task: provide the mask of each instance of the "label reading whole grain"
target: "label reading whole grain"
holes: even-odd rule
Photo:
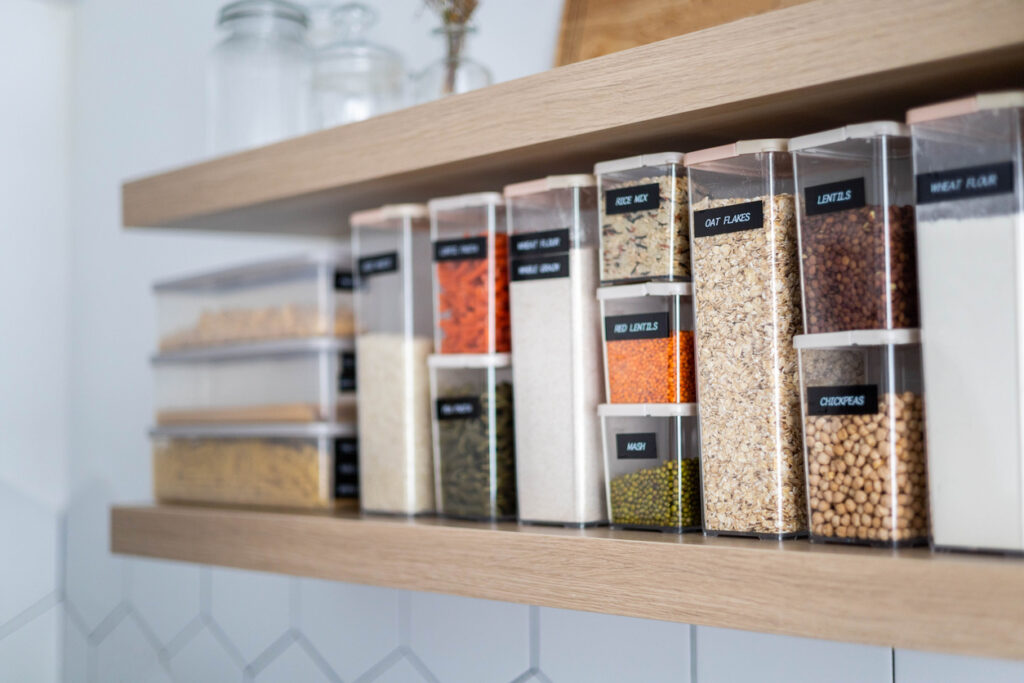
[[[334,451],[335,459],[335,498],[357,498],[359,493],[358,468],[358,442],[356,438],[336,438]]]
[[[657,433],[621,433],[616,435],[616,451],[618,459],[657,459]]]
[[[1014,186],[1014,170],[1012,161],[1007,162],[962,168],[945,171],[917,174],[916,179],[918,204],[924,204],[965,199],[1013,192]]]
[[[558,255],[534,258],[528,258],[514,259],[511,263],[510,280],[515,281],[569,277],[569,258],[567,253]]]
[[[441,398],[436,400],[436,412],[438,420],[469,419],[479,418],[481,411],[481,407],[479,398],[474,396],[466,396],[462,397],[457,397]]]
[[[354,289],[354,280],[353,273],[349,271],[336,270],[334,274],[334,289],[337,291],[350,291]]]
[[[521,257],[564,252],[568,251],[571,246],[570,241],[570,232],[568,228],[554,230],[535,232],[512,236],[510,242],[513,257]]]
[[[807,414],[812,415],[872,415],[878,413],[878,385],[844,385],[835,386],[807,387]]]
[[[365,278],[380,274],[398,271],[398,252],[391,252],[389,253],[379,254],[360,258],[358,262],[358,270],[359,276]]]
[[[700,238],[747,230],[759,229],[763,227],[763,206],[760,200],[718,207],[694,212],[693,216],[694,224],[694,237]]]
[[[616,316],[605,317],[605,337],[607,341],[614,341],[664,338],[669,336],[669,312]]]
[[[355,354],[352,352],[341,352],[340,357],[339,384],[339,391],[344,392],[356,391],[356,375]]]
[[[865,206],[865,182],[863,177],[851,179],[809,187],[804,189],[805,203],[805,211],[807,215],[815,215],[861,207]]]
[[[470,238],[447,240],[441,240],[433,242],[435,262],[482,259],[487,256],[487,237],[474,237]]]
[[[605,214],[609,215],[656,209],[660,206],[660,187],[658,183],[639,185],[605,191]]]

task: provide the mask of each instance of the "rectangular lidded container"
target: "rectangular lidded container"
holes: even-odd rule
[[[221,504],[282,508],[310,508],[355,507],[358,496],[358,444],[352,424],[294,425],[158,427],[151,432],[154,497],[159,502]]]
[[[709,533],[779,538],[803,535],[807,527],[801,439],[798,363],[791,339],[802,330],[796,220],[791,161],[784,140],[751,140],[688,154],[696,332],[697,379],[701,430],[701,452],[705,531]]]
[[[431,384],[436,501],[438,513],[447,517],[483,520],[515,519],[516,515],[515,449],[511,358],[509,354],[437,354],[429,357]]]
[[[508,352],[510,347],[508,280],[508,236],[505,228],[506,214],[502,194],[486,192],[430,200],[428,206],[430,211],[434,286],[435,348],[441,354],[475,354]]]
[[[600,280],[602,284],[659,280],[690,280],[690,262],[688,193],[683,153],[668,152],[636,156],[595,164],[594,173],[598,177],[601,256]]]
[[[793,156],[798,214],[805,333],[817,333],[869,329],[917,328],[919,324],[911,147],[908,127],[890,120],[858,124],[791,139],[788,147]]]
[[[927,544],[929,528],[924,403],[919,330],[903,329],[838,332],[798,336],[793,340],[800,356],[801,384],[809,524],[811,540],[887,546]]]
[[[597,194],[592,175],[553,176],[506,187],[504,193],[507,205],[510,240],[510,307],[511,311],[518,510],[520,521],[574,526],[601,523],[607,520],[597,407],[602,389],[599,314],[595,293],[598,278],[597,217]]]
[[[1024,553],[1024,297],[1024,140],[1024,91],[980,95],[912,110],[906,116],[912,130],[917,209],[917,238],[925,385],[929,394],[927,427],[933,544],[938,547]]]
[[[152,360],[155,384],[156,422],[159,426],[221,423],[355,421],[355,358],[352,341],[329,338],[312,338],[168,352],[155,355]]]
[[[434,512],[433,462],[431,450],[429,381],[426,361],[433,349],[431,303],[430,242],[427,206],[419,205],[394,205],[352,214],[350,219],[356,271],[356,351],[358,386],[359,428],[361,443],[361,506],[364,511],[400,514],[418,514]]]
[[[344,337],[353,335],[352,269],[350,254],[345,249],[253,263],[159,282],[153,285],[157,306],[159,351],[170,351],[226,344],[305,337],[328,336]]]
[[[612,527],[622,529],[645,529],[677,532],[701,530],[701,496],[699,456],[699,423],[696,403],[666,404],[643,404],[602,404],[597,408],[602,424],[607,487],[607,503]]]
[[[696,401],[692,291],[690,283],[652,282],[598,288],[597,294],[601,307],[606,396],[609,403],[691,403]]]

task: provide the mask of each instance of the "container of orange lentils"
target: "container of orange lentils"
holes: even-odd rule
[[[443,354],[473,354],[506,353],[510,351],[508,247],[503,196],[498,193],[486,192],[434,199],[429,202],[433,253],[435,336],[435,350]]]

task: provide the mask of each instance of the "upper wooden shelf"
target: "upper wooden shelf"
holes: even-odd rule
[[[667,149],[685,151],[740,138],[789,136],[868,119],[901,118],[908,107],[992,88],[1020,86],[1024,63],[1024,2],[1011,0],[817,0],[375,118],[125,183],[123,187],[124,225],[343,235],[349,212],[386,203],[424,200],[432,196],[499,188],[507,183],[553,173],[586,171],[598,160]]]

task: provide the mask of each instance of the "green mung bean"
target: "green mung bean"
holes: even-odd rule
[[[670,529],[681,529],[701,526],[701,510],[698,459],[690,458],[681,461],[669,460],[657,466],[643,469],[615,477],[610,482],[612,524],[617,526],[646,527]]]

